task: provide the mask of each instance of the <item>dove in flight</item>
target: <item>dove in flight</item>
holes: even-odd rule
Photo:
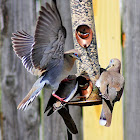
[[[46,6],[41,6],[41,10],[40,10],[34,37],[33,37],[24,31],[18,31],[15,33],[13,33],[12,41],[13,45],[13,49],[17,55],[22,61],[23,64],[27,70],[28,71],[34,75],[39,76],[39,77],[32,87],[28,94],[27,95],[20,103],[16,109],[20,109],[25,110],[28,106],[39,94],[42,88],[46,85],[51,87],[52,91],[52,95],[57,98],[61,101],[63,101],[64,100],[55,94],[57,90],[61,81],[67,77],[73,66],[76,59],[78,59],[81,61],[80,57],[80,53],[76,50],[74,49],[64,52],[65,41],[66,37],[66,30],[64,26],[62,24],[61,18],[56,5],[56,1],[54,0],[52,2],[52,6],[49,5],[51,4],[46,3]]]

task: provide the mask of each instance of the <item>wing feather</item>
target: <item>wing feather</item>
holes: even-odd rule
[[[56,65],[58,65],[63,58],[64,52],[64,48],[63,48],[65,40],[66,33],[65,29],[62,24],[61,18],[59,14],[58,10],[55,3],[53,2],[51,7],[48,3],[46,3],[46,7],[41,6],[41,10],[39,13],[40,15],[38,19],[36,29],[34,39],[35,37],[35,44],[33,45],[32,56],[32,62],[35,68],[42,70],[48,70],[55,66]]]
[[[21,59],[24,66],[27,70],[28,71],[32,74],[36,75],[41,76],[41,74],[45,71],[40,71],[40,70],[35,68],[32,63],[31,58],[32,45],[34,44],[34,38],[30,35],[24,31],[17,31],[17,33],[13,33],[13,36],[15,36],[11,38],[12,40],[13,45],[13,49],[18,57]]]
[[[35,75],[39,75],[43,72],[50,69],[55,66],[60,64],[59,63],[64,59],[64,46],[66,34],[66,31],[62,24],[61,18],[55,3],[54,0],[51,7],[47,2],[45,7],[42,6],[40,11],[39,13],[40,15],[38,19],[34,37],[33,37],[24,31],[17,31],[17,33],[13,33],[12,41],[13,45],[13,48],[18,57],[21,59],[23,64],[28,71]]]

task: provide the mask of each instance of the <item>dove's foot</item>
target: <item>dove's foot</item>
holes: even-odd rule
[[[68,102],[64,100],[66,98],[62,98],[57,95],[54,93],[52,93],[53,96],[63,103],[63,102],[66,103]]]

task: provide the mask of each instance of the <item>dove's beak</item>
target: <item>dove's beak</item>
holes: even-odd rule
[[[106,68],[106,70],[111,67],[110,63]]]
[[[76,56],[76,59],[80,61],[81,63],[82,61],[81,59],[80,56]]]
[[[80,60],[81,64],[82,62],[81,58],[78,58],[78,60]]]

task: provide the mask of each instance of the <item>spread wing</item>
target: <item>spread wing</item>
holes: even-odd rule
[[[43,73],[38,69],[36,69],[33,65],[31,61],[31,56],[32,46],[34,42],[34,38],[30,35],[24,31],[16,31],[18,32],[14,33],[13,34],[14,37],[10,38],[12,39],[13,46],[12,46],[17,56],[21,59],[23,64],[27,70],[28,71],[35,75],[41,76],[40,75]]]
[[[64,48],[63,48],[65,40],[66,33],[65,29],[62,25],[61,19],[59,13],[57,9],[56,4],[53,0],[52,2],[52,7],[47,3],[46,2],[46,7],[41,7],[40,15],[38,19],[35,34],[35,44],[33,45],[32,56],[32,62],[35,68],[41,70],[48,70],[55,66],[56,65],[58,65],[61,59],[62,61],[64,53]]]

